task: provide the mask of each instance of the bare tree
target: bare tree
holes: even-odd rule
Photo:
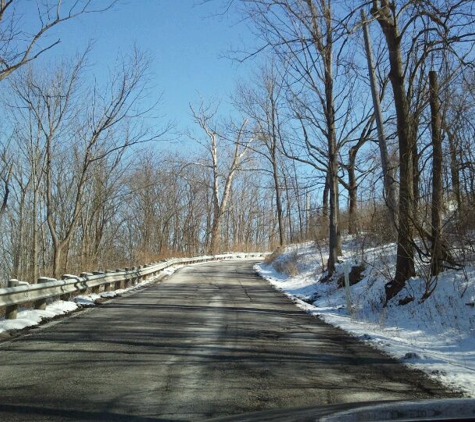
[[[37,1],[33,8],[31,4],[25,5],[31,10],[36,10],[36,20],[27,28],[23,25],[21,8],[26,4],[18,0],[0,0],[0,82],[9,76],[14,72],[37,58],[60,43],[59,39],[41,45],[41,41],[56,27],[68,21],[85,14],[104,12],[112,8],[118,0],[108,0],[98,7],[96,2],[89,0],[66,1],[58,0]],[[0,177],[5,185],[0,213],[0,218],[7,206],[10,189],[9,184],[11,173],[8,167],[7,169],[0,170]]]
[[[374,67],[371,43],[366,15],[363,9],[361,9],[361,17],[363,29],[369,76],[374,109],[374,114],[376,122],[378,134],[378,144],[380,152],[386,200],[390,213],[393,226],[397,228],[397,190],[394,170],[390,167],[388,150],[380,101],[380,96],[377,84],[376,73]]]
[[[259,146],[263,146],[262,155],[269,164],[275,192],[275,205],[277,215],[280,247],[285,244],[285,230],[283,216],[281,179],[281,162],[284,157],[280,152],[280,146],[283,141],[283,127],[282,118],[283,98],[284,94],[282,84],[279,78],[276,66],[273,62],[270,66],[261,69],[252,87],[241,82],[234,100],[237,107],[252,120],[256,133],[256,144],[253,149],[261,154]]]
[[[249,16],[254,22],[261,37],[265,40],[266,46],[270,47],[283,62],[289,64],[289,75],[293,76],[293,81],[303,81],[300,85],[310,90],[316,99],[315,105],[306,106],[308,114],[317,115],[317,109],[322,111],[322,116],[312,120],[325,140],[326,171],[328,175],[330,199],[329,226],[329,250],[328,271],[330,275],[334,272],[337,258],[341,248],[338,220],[339,211],[338,188],[338,154],[336,121],[334,59],[335,37],[338,37],[330,1],[305,0],[301,2],[268,0],[245,2]],[[303,113],[303,104],[300,100],[302,91],[294,92],[294,99],[298,104],[300,121],[310,120]],[[311,148],[313,143],[307,136],[305,145]],[[317,150],[310,149],[309,153],[312,157]]]
[[[212,219],[210,231],[210,241],[208,249],[208,253],[215,254],[220,250],[220,246],[221,228],[223,216],[227,209],[234,177],[242,168],[244,159],[249,150],[253,138],[246,138],[247,135],[245,131],[247,120],[244,120],[238,127],[231,122],[221,132],[214,120],[218,109],[210,107],[205,107],[202,103],[196,111],[192,106],[191,109],[195,121],[205,133],[207,137],[207,142],[203,144],[209,154],[210,163],[198,163],[211,171],[212,212]],[[227,149],[229,153],[229,161],[227,164],[221,163],[220,153],[226,153]]]
[[[64,63],[55,73],[50,71],[49,75],[40,75],[31,68],[13,84],[18,99],[16,106],[27,108],[34,116],[35,124],[44,146],[44,161],[43,165],[46,219],[53,246],[53,275],[57,278],[61,269],[65,267],[69,245],[81,216],[85,191],[95,167],[112,157],[113,169],[123,159],[125,149],[137,144],[157,139],[166,131],[150,133],[142,127],[133,127],[133,120],[146,113],[146,109],[134,109],[139,103],[145,89],[148,60],[135,49],[127,62],[123,61],[102,93],[98,86],[88,89],[81,85],[81,76],[84,69],[85,55],[81,56],[73,65]]]
[[[414,199],[413,188],[413,140],[410,133],[411,123],[409,112],[409,106],[405,91],[404,65],[399,40],[400,35],[395,10],[391,9],[387,1],[383,0],[380,5],[374,0],[372,13],[378,20],[383,30],[388,47],[391,70],[389,76],[393,89],[397,119],[397,126],[399,145],[400,169],[399,209],[398,242],[396,274],[395,279],[386,285],[386,300],[389,300],[402,289],[408,279],[415,275],[414,260],[413,232],[411,219],[413,214]]]

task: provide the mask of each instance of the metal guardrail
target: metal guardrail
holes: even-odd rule
[[[98,293],[103,285],[105,291],[120,289],[134,285],[156,275],[165,269],[172,266],[189,264],[219,260],[239,258],[260,258],[266,255],[261,253],[242,253],[238,254],[226,254],[200,257],[196,258],[178,258],[139,267],[129,268],[121,270],[90,273],[83,273],[79,276],[66,274],[59,280],[51,278],[41,277],[35,285],[13,279],[8,282],[8,288],[0,288],[0,308],[6,307],[5,319],[16,319],[18,306],[25,303],[34,302],[35,309],[45,309],[47,300],[58,297],[68,301],[73,293],[85,293],[89,291]]]

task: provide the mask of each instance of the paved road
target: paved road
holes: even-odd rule
[[[154,286],[31,332],[27,335],[0,345],[0,421],[59,421],[82,420],[130,421],[199,420],[260,410],[371,400],[436,397],[449,394],[440,387],[343,333],[302,312],[284,296],[255,275],[250,261],[228,261],[191,266],[180,270],[170,278]]]

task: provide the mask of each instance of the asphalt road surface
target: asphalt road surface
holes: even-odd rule
[[[446,397],[452,395],[439,385],[358,341],[302,312],[288,299],[254,274],[252,261],[225,261],[185,267],[164,281],[130,295],[115,299],[101,306],[49,324],[0,345],[0,421],[122,421],[201,420],[256,411],[349,402]]]

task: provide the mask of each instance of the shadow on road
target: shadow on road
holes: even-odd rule
[[[50,421],[52,417],[59,418],[64,421],[91,421],[136,422],[165,422],[170,420],[150,417],[144,417],[122,414],[103,412],[96,412],[82,411],[65,408],[49,408],[30,406],[4,404],[0,403],[0,409],[2,421],[30,421],[35,422]],[[185,422],[178,419],[174,420],[178,422]]]

